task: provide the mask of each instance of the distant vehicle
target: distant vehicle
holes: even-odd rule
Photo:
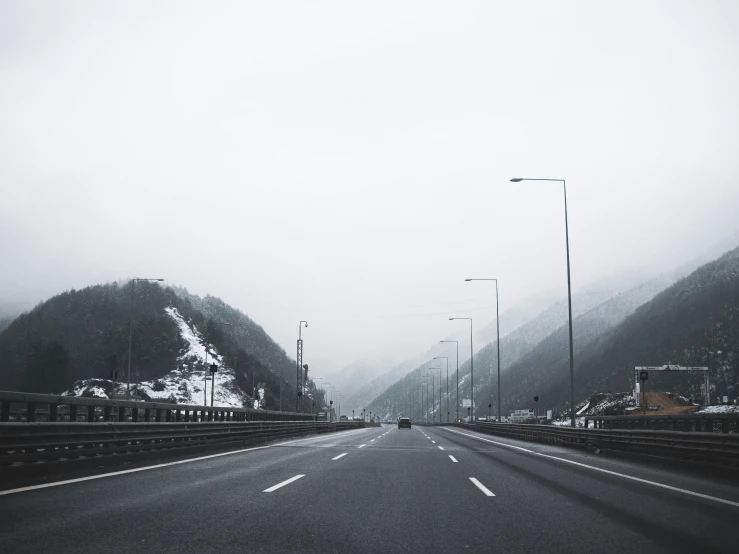
[[[405,428],[411,429],[411,420],[408,418],[399,418],[398,423],[398,429]]]
[[[340,421],[348,421],[348,417],[344,415],[340,416]]]

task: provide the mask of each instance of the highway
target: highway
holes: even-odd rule
[[[676,469],[660,469],[656,463],[606,457],[593,453],[484,435],[461,428],[415,426],[410,430],[384,426],[268,443],[261,446],[185,460],[156,462],[156,466],[100,474],[57,485],[0,491],[0,542],[3,552],[389,552],[670,552],[738,552],[739,544],[739,484]]]

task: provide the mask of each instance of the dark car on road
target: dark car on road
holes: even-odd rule
[[[405,428],[411,429],[411,422],[410,418],[399,418],[398,421],[398,429]]]

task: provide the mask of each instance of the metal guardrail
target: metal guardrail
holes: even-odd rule
[[[739,433],[739,413],[730,413],[728,414],[699,414],[655,415],[601,416],[585,416],[585,428],[589,427],[591,421],[595,429],[632,429],[665,430],[691,432]]]
[[[567,446],[588,447],[631,452],[656,456],[667,457],[717,465],[739,467],[739,433],[716,433],[661,430],[613,430],[560,427],[548,425],[528,425],[496,423],[475,423],[473,424],[454,424],[462,428],[471,428],[484,433],[512,438]]]
[[[287,435],[331,432],[365,427],[364,422],[342,422],[338,423],[316,422],[256,421],[226,421],[198,423],[88,423],[84,422],[12,423],[0,423],[0,466],[97,457],[104,455],[149,452],[217,444],[228,444],[239,445],[251,440],[276,438]]]
[[[259,410],[247,408],[219,407],[174,404],[166,402],[144,402],[125,400],[85,397],[49,395],[8,391],[0,391],[0,422],[19,421],[35,422],[39,421],[52,422],[62,421],[79,422],[158,422],[265,421],[315,421],[315,414]]]

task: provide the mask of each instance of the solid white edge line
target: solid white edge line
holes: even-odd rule
[[[305,476],[304,474],[300,474],[302,475],[297,475],[287,480],[268,488],[263,491],[267,493],[272,492],[289,484]]]
[[[345,437],[367,430],[367,428],[362,428],[358,429],[345,431],[338,431],[327,434],[315,435],[309,437],[282,442],[269,445],[273,447],[281,446],[290,445],[294,443],[301,442],[309,440],[326,440],[338,436]]]
[[[530,450],[524,448],[495,441],[474,435],[457,431],[450,429],[445,429],[448,431],[473,438],[479,440],[510,448],[522,451],[529,453],[535,453],[534,451]]]
[[[586,468],[596,471],[651,485],[673,491],[717,502],[736,507],[739,507],[739,502],[732,501],[684,489],[632,476],[597,467],[566,459],[540,453],[535,453],[537,455]]]
[[[456,431],[449,429],[445,429],[453,432],[483,441],[490,442],[494,444],[504,446],[547,458],[574,465],[611,475],[669,490],[709,500],[739,508],[739,502],[732,501],[664,484],[640,478],[582,463],[550,455],[537,452],[512,445],[501,443],[473,435]]]
[[[93,480],[155,469],[165,467],[182,464],[229,455],[241,453],[256,450],[270,448],[271,446],[263,446],[216,454],[166,463],[125,470],[78,478],[50,483],[0,491],[0,496],[22,492],[53,487],[68,484]]]
[[[458,461],[454,456],[450,455],[449,454],[449,458],[453,461],[451,462],[458,463]]]
[[[444,450],[445,449],[441,446],[437,445],[440,450]]]
[[[347,453],[343,453],[339,455],[333,458],[332,457],[332,461],[338,460],[339,459],[347,455]]]
[[[473,477],[469,477],[470,481],[482,491],[486,496],[493,497],[496,495],[493,493],[483,485],[475,478]]]

